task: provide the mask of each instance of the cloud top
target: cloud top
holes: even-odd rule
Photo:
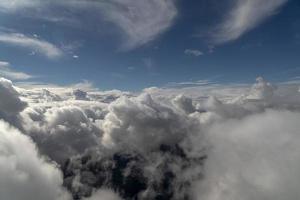
[[[15,88],[10,80],[0,79],[0,175],[0,199],[25,200],[34,198],[54,200],[70,200],[74,199],[91,200],[104,198],[113,200],[126,199],[150,199],[227,200],[241,200],[280,199],[295,200],[299,195],[299,141],[300,95],[298,85],[282,84],[275,86],[259,76],[253,86],[243,85],[211,85],[203,84],[187,88],[153,88],[139,94],[134,94],[118,91],[105,92],[91,89],[74,94],[74,88],[33,88]],[[18,131],[10,126],[18,127],[22,132]],[[37,194],[33,192],[37,189],[42,192]],[[46,162],[45,157],[53,163]]]
[[[0,175],[0,199],[23,200],[41,199],[48,200],[71,200],[69,194],[62,187],[62,175],[55,165],[47,163],[45,160],[40,157],[33,142],[29,138],[10,126],[6,123],[0,120],[0,168],[1,166]]]

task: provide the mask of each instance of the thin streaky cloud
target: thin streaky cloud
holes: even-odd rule
[[[223,20],[221,24],[220,24],[215,28],[214,32],[211,36],[214,44],[220,44],[232,41],[238,39],[242,36],[249,31],[253,29],[262,23],[267,19],[277,13],[280,8],[289,1],[287,0],[235,0],[234,6],[232,8]]]
[[[31,51],[34,51],[47,57],[51,59],[59,58],[63,55],[63,51],[53,44],[44,40],[39,39],[35,37],[30,37],[20,33],[1,33],[0,31],[0,43],[4,43],[5,44],[28,49]]]
[[[0,76],[3,77],[13,80],[26,80],[32,78],[33,78],[33,76],[23,72],[13,70],[10,63],[9,62],[1,61],[0,62]]]
[[[177,9],[173,0],[142,0],[138,1],[134,0],[130,0],[122,1],[118,0],[114,0],[109,3],[102,6],[103,12],[106,18],[113,23],[122,30],[123,34],[123,41],[122,50],[128,50],[145,45],[155,39],[173,25],[175,19],[178,13]]]
[[[38,0],[0,0],[0,11],[10,12],[14,12],[18,10],[19,9],[24,8],[28,8],[35,7],[41,2]]]
[[[131,50],[142,46],[154,40],[163,33],[167,31],[173,24],[178,14],[177,8],[175,4],[175,0],[129,0],[89,1],[88,0],[78,1],[74,0],[62,1],[55,0],[51,1],[47,0],[43,1],[37,0],[15,0],[11,1],[5,0],[0,0],[0,11],[3,10],[6,12],[21,12],[24,14],[32,15],[32,9],[49,11],[48,8],[52,5],[64,8],[72,9],[74,13],[79,12],[84,14],[94,12],[99,19],[99,21],[103,20],[111,23],[111,25],[116,27],[120,33],[121,43],[120,50],[125,51]],[[60,22],[64,21],[69,24],[71,20],[82,21],[75,14],[66,18],[62,13],[50,12],[34,12],[35,13],[42,13],[42,15],[38,14],[36,17],[54,22]],[[47,17],[43,14],[47,13]]]

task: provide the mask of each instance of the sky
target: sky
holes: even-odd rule
[[[130,91],[138,91],[148,87],[168,87],[215,83],[223,84],[232,83],[251,83],[257,76],[262,76],[273,82],[299,81],[300,75],[300,2],[296,0],[225,0],[221,2],[217,0],[114,0],[107,1],[75,0],[67,0],[62,2],[58,0],[0,0],[0,75],[13,81],[31,84],[43,83],[65,85],[83,82],[92,83],[95,87],[105,90],[116,89]]]

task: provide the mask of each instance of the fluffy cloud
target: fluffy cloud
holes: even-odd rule
[[[47,57],[52,59],[57,58],[63,55],[63,52],[57,47],[55,45],[44,40],[39,39],[35,37],[25,36],[24,34],[18,33],[6,33],[0,32],[0,43],[2,43],[18,47],[26,48],[32,51],[35,51]]]
[[[62,187],[62,176],[60,170],[55,165],[47,163],[45,160],[40,157],[33,142],[27,137],[22,134],[18,131],[2,121],[0,121],[0,199],[21,200],[43,199],[46,200],[69,200],[70,196]]]
[[[227,42],[235,40],[239,38],[243,35],[263,22],[269,17],[275,14],[279,8],[285,4],[289,0],[235,0],[233,7],[227,15],[221,24],[214,30],[213,39],[214,43],[218,44]]]
[[[102,133],[93,121],[87,116],[82,109],[76,106],[69,106],[64,105],[48,108],[43,106],[31,107],[27,108],[22,114],[23,120],[27,122],[23,126],[24,130],[31,136],[40,148],[40,151],[48,156],[52,159],[61,164],[70,157],[75,155],[84,153],[86,149],[96,146],[100,141],[100,137]],[[94,118],[96,116],[92,113]]]
[[[3,78],[0,78],[0,100],[1,98],[0,105],[0,113],[11,116],[17,115],[19,113],[26,107],[26,103],[22,101],[21,100],[19,97],[20,95],[13,86],[11,81],[8,80]]]
[[[21,168],[14,164],[4,165],[3,163],[26,162],[24,171],[38,178],[38,184],[46,188],[51,185],[50,189],[43,193],[51,192],[51,199],[61,199],[63,194],[68,196],[59,185],[63,185],[71,194],[74,199],[90,200],[99,199],[183,199],[194,200],[199,199],[210,200],[229,199],[233,200],[246,199],[295,199],[300,195],[297,189],[300,184],[298,173],[300,167],[298,155],[300,151],[298,147],[299,140],[300,96],[298,85],[282,84],[275,86],[262,78],[258,78],[253,86],[243,85],[232,85],[226,86],[202,84],[188,88],[150,88],[137,95],[119,91],[101,92],[87,86],[74,93],[74,88],[82,88],[78,85],[68,88],[64,87],[30,88],[15,88],[10,80],[0,79],[0,104],[1,118],[20,128],[24,135],[2,123],[0,133],[0,155],[9,161],[1,162],[0,176],[7,181],[0,183],[9,188],[6,192],[17,191],[11,181],[23,180],[23,175],[18,175]],[[63,179],[57,168],[48,164],[39,157],[36,151],[30,158],[35,160],[28,160],[27,155],[35,145],[40,154],[57,163],[63,175]],[[31,184],[37,184],[36,180],[26,178],[26,184],[17,185],[22,192],[29,191],[27,195],[31,195]],[[17,194],[1,193],[7,199],[18,199]],[[56,175],[39,176],[44,172],[44,166]],[[10,170],[15,176],[4,176],[9,173],[3,170]],[[27,142],[19,141],[19,137],[24,138]],[[20,145],[7,146],[13,142]],[[12,120],[12,115],[19,120]],[[9,154],[1,152],[14,152]],[[5,156],[14,154],[18,156]],[[45,186],[44,182],[50,185]]]
[[[144,94],[138,97],[129,99],[127,98],[122,98],[112,103],[109,107],[109,112],[106,116],[103,122],[103,131],[104,129],[103,144],[106,146],[112,146],[129,145],[139,151],[150,151],[157,148],[163,144],[170,145],[174,145],[181,141],[183,137],[187,136],[191,132],[195,131],[196,127],[193,126],[193,120],[189,120],[186,116],[178,113],[171,108],[160,104],[154,101],[149,94]],[[151,143],[147,142],[151,140]]]
[[[299,142],[300,138],[299,131],[299,120],[300,116],[299,112],[281,111],[268,110],[264,113],[252,115],[241,120],[230,120],[212,127],[209,131],[209,139],[213,146],[206,162],[205,180],[199,183],[196,194],[195,199],[216,200],[242,199],[249,200],[271,199],[275,200],[284,199],[290,200],[295,199],[300,195],[298,188],[300,181],[299,176],[297,172],[300,168],[299,157]]]
[[[190,98],[188,98],[183,95],[179,95],[173,99],[172,102],[174,105],[176,107],[182,110],[188,114],[190,113],[194,113],[196,110],[195,106],[193,104],[193,100]]]

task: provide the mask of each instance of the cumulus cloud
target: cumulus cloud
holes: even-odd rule
[[[47,163],[45,160],[40,157],[33,142],[27,137],[22,134],[17,130],[1,120],[0,123],[0,193],[0,199],[21,200],[43,199],[46,200],[71,200],[70,195],[62,187],[62,175],[59,169],[55,165]]]
[[[203,52],[199,50],[195,49],[187,49],[183,52],[187,55],[191,55],[192,56],[198,57],[204,54],[203,53]]]
[[[174,105],[176,107],[182,110],[188,114],[191,113],[195,112],[196,110],[195,106],[193,104],[193,100],[191,98],[187,98],[187,97],[183,95],[179,95],[173,99],[172,102]]]
[[[299,112],[267,110],[265,113],[252,115],[241,120],[230,120],[212,127],[208,135],[213,146],[206,162],[205,175],[204,181],[198,183],[196,190],[195,199],[216,200],[232,200],[243,199],[247,200],[274,199],[274,200],[285,199],[290,200],[298,198],[300,194],[298,189],[299,183],[299,176],[297,172],[300,168],[299,157],[299,142],[300,138],[299,131]]]
[[[174,145],[181,141],[189,132],[195,131],[193,121],[188,118],[184,115],[177,113],[172,109],[155,102],[149,94],[144,94],[138,97],[129,99],[125,97],[113,102],[109,107],[109,112],[106,116],[103,125],[104,134],[103,139],[103,144],[108,147],[113,146],[132,145],[130,146],[140,151],[147,151],[158,148],[161,144]],[[148,141],[153,141],[150,143],[146,142]]]
[[[15,88],[10,80],[0,79],[0,104],[1,118],[22,130],[22,134],[0,121],[0,176],[0,198],[2,194],[7,199],[19,199],[18,193],[10,194],[14,191],[28,192],[25,197],[31,198],[31,184],[36,188],[43,187],[46,196],[50,193],[52,200],[60,199],[66,194],[61,185],[70,192],[70,199],[91,200],[104,198],[113,200],[126,199],[149,199],[226,200],[295,199],[300,195],[297,188],[300,184],[298,173],[300,166],[299,161],[299,138],[300,100],[299,85],[295,84],[273,85],[259,76],[254,85],[216,85],[202,84],[188,88],[150,88],[138,94],[118,91],[109,91],[105,92],[91,89],[82,90],[74,95],[74,87],[49,87],[43,90],[43,87]],[[39,157],[36,149],[42,155],[58,165],[48,164]],[[23,176],[27,184],[14,185],[9,183],[23,180]],[[17,122],[8,118],[8,114],[17,118]],[[27,153],[33,151],[33,155],[27,157]],[[10,187],[2,193],[2,187]],[[45,168],[55,174],[49,175]],[[22,165],[5,163],[27,163]],[[1,162],[2,156],[6,162]],[[88,101],[81,98],[88,97]],[[6,145],[11,143],[19,145]]]
[[[23,126],[24,130],[31,136],[40,148],[40,151],[48,156],[52,159],[61,164],[65,162],[70,157],[75,155],[84,153],[86,149],[96,146],[100,141],[100,137],[102,133],[93,122],[93,121],[88,118],[87,114],[82,109],[76,106],[60,105],[62,106],[50,107],[44,106],[28,107],[22,114],[23,120],[27,121]],[[92,113],[94,118],[96,114]]]
[[[35,37],[26,36],[26,35],[19,33],[6,33],[0,32],[0,43],[2,43],[13,46],[25,48],[43,55],[51,59],[60,58],[63,54],[62,49],[61,51],[58,47],[51,43],[44,40],[39,39]]]
[[[13,80],[26,80],[32,78],[32,76],[23,72],[16,71],[12,69],[10,63],[4,61],[0,61],[0,75],[6,78]]]
[[[239,38],[246,33],[259,25],[267,19],[276,13],[288,0],[235,0],[232,8],[228,14],[225,17],[223,21],[214,31],[212,35],[213,41],[214,43],[219,44],[235,40]]]
[[[16,115],[21,112],[25,108],[27,104],[20,99],[20,95],[16,90],[12,84],[12,82],[6,79],[2,78],[0,78],[0,100],[1,98],[0,105],[0,113],[2,113],[8,115]]]

